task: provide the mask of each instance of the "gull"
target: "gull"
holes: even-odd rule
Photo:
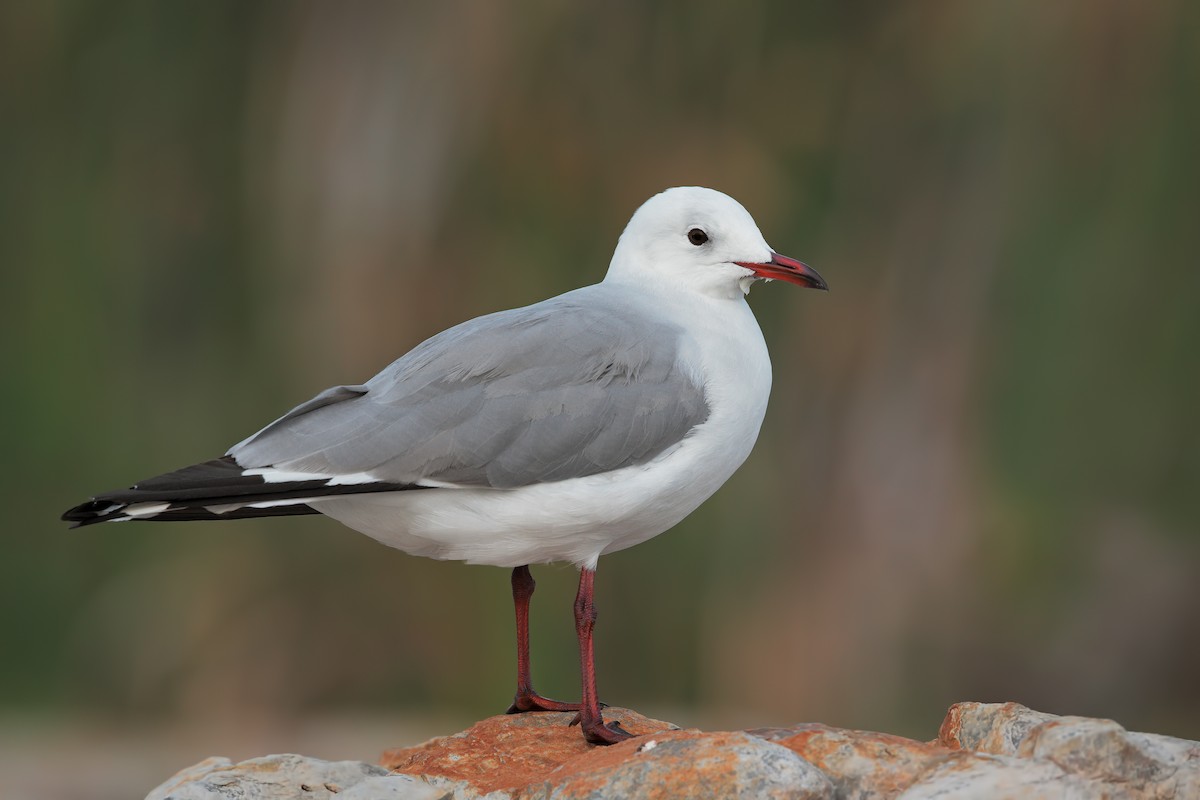
[[[479,317],[432,336],[363,384],[335,386],[314,396],[216,458],[141,481],[128,489],[99,494],[62,515],[77,526],[124,521],[224,520],[319,513],[410,555],[510,568],[517,632],[517,690],[509,712],[574,711],[586,741],[606,745],[631,737],[617,722],[605,723],[597,695],[593,648],[595,573],[600,556],[637,545],[673,527],[724,484],[751,452],[765,414],[772,371],[763,335],[745,299],[755,281],[780,281],[825,291],[827,284],[812,267],[771,250],[747,209],[724,193],[701,187],[675,187],[653,196],[636,211],[620,237],[603,281],[529,306]],[[581,660],[582,702],[551,701],[532,689],[527,615],[535,584],[528,565],[567,561],[581,569],[574,613]]]

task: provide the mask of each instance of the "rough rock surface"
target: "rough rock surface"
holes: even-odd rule
[[[511,791],[541,779],[565,763],[599,749],[585,743],[578,728],[568,726],[574,713],[530,713],[517,715],[503,715],[483,720],[461,733],[437,738],[416,747],[390,750],[384,753],[381,759],[383,766],[400,773],[443,778],[452,781],[464,781],[481,795],[497,790]],[[605,719],[618,721],[633,734],[648,734],[677,728],[670,723],[650,719],[627,709],[611,708],[605,710]]]
[[[560,800],[590,798],[709,798],[720,797],[753,798],[833,798],[833,785],[821,771],[786,748],[743,732],[704,733],[697,731],[674,731],[597,750],[563,764],[539,782],[516,792],[521,797]]]
[[[219,798],[319,800],[337,795],[338,800],[542,800],[574,798],[821,798],[855,800],[898,797],[903,800],[1084,798],[1200,798],[1200,743],[1165,736],[1130,732],[1110,720],[1057,716],[1034,711],[1017,704],[959,703],[950,709],[935,741],[922,742],[886,734],[839,729],[817,724],[730,732],[687,730],[616,707],[605,712],[640,737],[605,749],[585,745],[576,728],[567,727],[571,714],[550,713],[492,717],[460,733],[384,753],[381,767],[359,762],[325,762],[293,755],[265,757],[233,765],[226,759],[209,759],[182,772],[151,793],[146,800],[215,800]]]
[[[434,800],[443,796],[443,792],[414,777],[390,773],[382,767],[357,761],[330,762],[293,754],[265,756],[234,764],[228,758],[212,757],[182,771],[150,793],[145,800],[286,800],[305,798],[309,800],[328,800],[335,797],[339,800]]]
[[[1200,798],[1200,743],[1168,736],[1128,731],[1112,720],[1077,717],[1060,717],[1035,711],[1015,703],[994,704],[960,703],[951,707],[940,729],[938,742],[948,747],[1053,763],[1067,772],[1104,783],[1130,797],[1177,798]]]

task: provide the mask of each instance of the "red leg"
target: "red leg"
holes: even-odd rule
[[[594,570],[585,568],[581,572],[579,588],[574,608],[577,633],[580,647],[582,682],[582,702],[578,717],[585,740],[595,744],[611,744],[633,737],[618,722],[604,723],[597,693],[594,661],[593,630],[597,615],[594,600]]]
[[[528,626],[530,601],[536,585],[527,565],[514,568],[512,575],[512,588],[516,617],[517,639],[517,689],[513,703],[505,713],[513,714],[529,711],[577,711],[581,706],[577,703],[565,703],[541,697],[533,690],[530,671],[529,636]]]

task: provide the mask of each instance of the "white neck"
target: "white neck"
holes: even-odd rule
[[[641,262],[629,257],[618,248],[611,262],[603,284],[628,286],[642,293],[650,293],[670,299],[672,303],[684,301],[687,296],[695,294],[710,298],[733,300],[743,300],[755,278],[749,271],[733,264],[711,266],[682,275],[668,267],[659,267]]]

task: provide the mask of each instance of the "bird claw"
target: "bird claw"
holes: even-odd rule
[[[580,708],[580,703],[566,703],[542,697],[534,692],[526,694],[517,694],[505,714],[516,714],[530,712],[540,712],[555,711],[559,712],[572,711],[578,712]]]
[[[611,745],[634,737],[635,735],[625,730],[617,720],[606,724],[601,719],[594,720],[592,725],[583,727],[583,733],[585,740],[592,744],[603,745]]]

